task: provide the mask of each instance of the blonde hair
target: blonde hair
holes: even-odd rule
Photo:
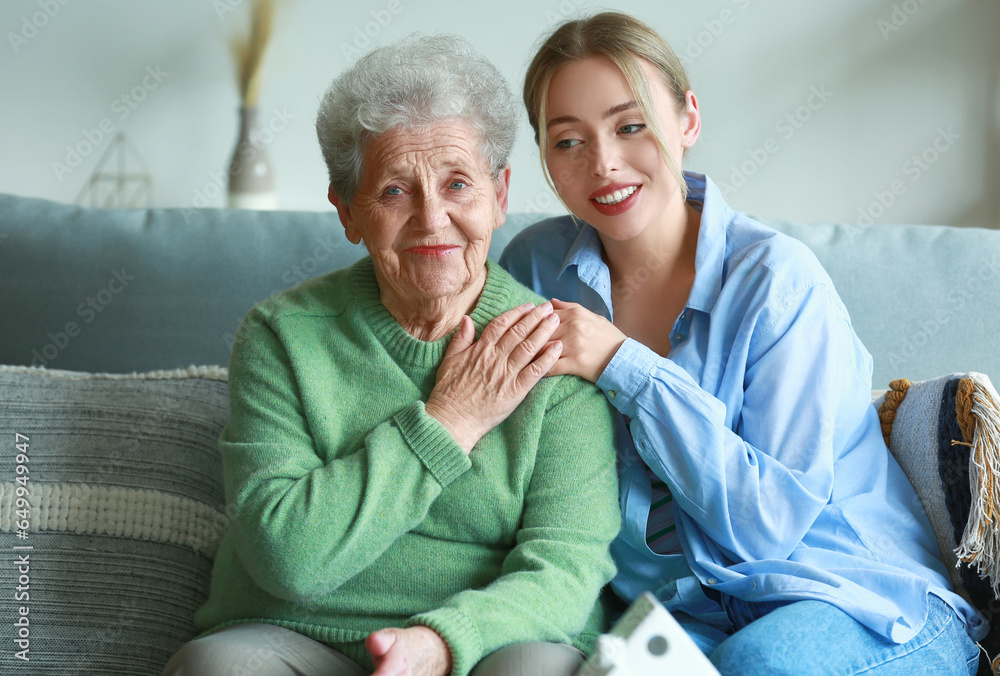
[[[687,110],[686,93],[690,88],[688,78],[681,62],[667,42],[652,28],[636,18],[617,12],[604,12],[591,17],[569,21],[558,27],[545,41],[534,56],[525,76],[523,99],[539,150],[543,172],[549,184],[557,194],[546,164],[547,132],[545,123],[548,92],[551,80],[558,69],[565,64],[596,56],[606,56],[621,70],[635,96],[636,102],[655,138],[665,162],[677,181],[683,198],[687,198],[687,188],[678,163],[669,151],[655,108],[648,81],[638,59],[644,59],[657,68],[669,90],[678,112]]]

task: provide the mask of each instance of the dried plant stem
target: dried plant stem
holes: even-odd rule
[[[231,49],[235,61],[239,91],[243,106],[256,106],[260,90],[261,68],[265,51],[273,29],[275,0],[253,0],[251,8],[250,29],[248,34],[236,36],[231,40]]]

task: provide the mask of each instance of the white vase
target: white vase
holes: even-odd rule
[[[228,207],[233,208],[263,210],[273,210],[278,206],[272,169],[265,145],[261,143],[257,107],[243,106],[240,110],[240,128],[238,140],[229,166]]]

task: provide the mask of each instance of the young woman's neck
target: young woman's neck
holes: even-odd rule
[[[700,213],[681,199],[679,193],[676,206],[657,223],[647,228],[639,236],[626,240],[615,240],[601,235],[605,259],[610,269],[613,288],[617,287],[659,289],[693,277],[698,233],[700,222]]]

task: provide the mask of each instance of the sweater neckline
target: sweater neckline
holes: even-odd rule
[[[423,341],[412,336],[396,320],[381,302],[373,262],[370,256],[366,256],[353,266],[350,285],[356,306],[369,327],[386,349],[396,360],[420,367],[435,368],[440,364],[454,331],[435,341]],[[492,319],[506,310],[510,293],[510,276],[491,260],[486,259],[487,274],[484,287],[470,315],[474,325],[477,338]]]

